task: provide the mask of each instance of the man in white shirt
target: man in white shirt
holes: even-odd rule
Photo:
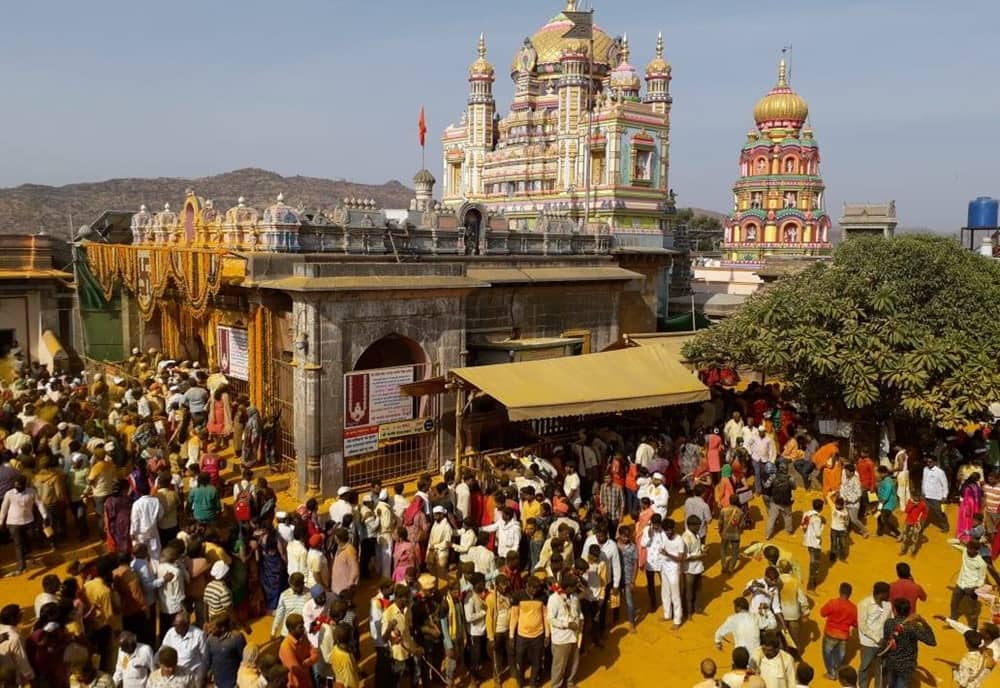
[[[54,574],[46,574],[42,580],[42,591],[35,597],[33,605],[36,619],[41,616],[41,610],[46,604],[59,602],[59,598],[58,594],[61,586],[61,582],[58,576]]]
[[[933,455],[925,457],[926,465],[923,471],[922,491],[930,512],[927,523],[933,522],[940,528],[943,533],[949,533],[948,519],[942,508],[942,503],[947,500],[949,491],[948,478],[944,471],[937,465],[937,460]]]
[[[477,543],[469,549],[467,556],[469,561],[473,563],[476,572],[484,575],[487,581],[491,581],[496,577],[497,571],[496,558],[493,552],[486,546],[490,537],[488,533],[479,532],[477,536]]]
[[[715,632],[714,641],[717,648],[721,650],[725,636],[732,635],[734,647],[743,647],[749,652],[756,650],[759,645],[760,629],[756,617],[750,613],[748,600],[743,597],[738,597],[733,600],[734,612],[718,628]]]
[[[443,506],[436,506],[431,510],[434,522],[431,527],[427,547],[427,564],[430,571],[439,577],[447,576],[448,560],[454,531],[446,518],[447,512]]]
[[[337,498],[330,507],[329,512],[330,520],[339,527],[342,526],[345,517],[353,514],[354,509],[354,505],[348,497],[351,493],[351,489],[346,486],[340,486],[337,491]]]
[[[653,474],[651,482],[646,488],[644,496],[650,499],[654,512],[660,514],[662,518],[666,519],[668,509],[669,493],[667,489],[663,484],[663,475],[657,472]]]
[[[135,634],[129,631],[122,631],[119,637],[119,649],[113,677],[115,685],[124,688],[145,688],[147,680],[155,665],[152,650],[149,645],[139,643]]]
[[[176,564],[178,553],[174,548],[167,546],[161,554],[161,560],[156,566],[157,578],[153,581],[153,585],[159,592],[158,598],[161,629],[173,623],[175,616],[186,611],[184,606],[187,580],[187,568]]]
[[[765,469],[763,464],[773,464],[776,460],[777,452],[775,444],[766,433],[765,425],[759,425],[757,433],[746,446],[751,458],[755,477],[755,491],[760,495],[763,487]]]
[[[578,509],[582,504],[581,491],[581,479],[577,471],[577,465],[571,462],[566,465],[566,472],[563,483],[563,490],[567,499],[573,507]]]
[[[578,579],[573,574],[564,574],[560,581],[561,585],[557,587],[549,597],[546,608],[546,613],[551,633],[551,646],[552,660],[551,685],[556,688],[575,686],[575,677],[579,660],[579,646],[583,628],[583,619],[577,594],[579,587]]]
[[[496,547],[498,556],[502,559],[506,559],[508,552],[518,552],[521,538],[521,531],[520,522],[515,516],[513,509],[505,505],[501,510],[501,519],[491,524],[481,527],[480,531],[486,533],[497,533]]]
[[[956,583],[952,590],[949,619],[959,620],[965,605],[965,615],[971,628],[977,628],[980,609],[980,603],[976,590],[985,584],[987,572],[995,582],[1000,587],[1000,577],[990,561],[980,553],[980,543],[975,540],[970,540],[966,543],[952,545],[962,551],[962,560]]]
[[[648,568],[658,571],[661,576],[661,602],[663,606],[663,621],[670,620],[672,614],[674,629],[680,628],[683,618],[683,608],[680,589],[680,575],[686,552],[686,548],[683,539],[675,533],[675,522],[671,519],[663,519],[660,529],[649,528],[643,539],[643,545],[647,551],[647,560]]]
[[[649,436],[644,436],[641,442],[636,449],[635,456],[635,463],[649,471],[655,457],[655,449]]]
[[[47,520],[48,514],[45,506],[39,498],[33,488],[27,486],[27,481],[24,475],[20,475],[14,478],[13,487],[4,495],[0,507],[0,528],[7,527],[15,547],[17,563],[16,576],[26,571],[26,561],[29,548],[29,532],[34,520],[34,509],[37,508],[43,519]]]
[[[175,615],[173,625],[167,632],[162,640],[161,647],[172,647],[178,654],[178,666],[184,668],[195,677],[195,687],[199,688],[204,685],[205,678],[208,668],[206,640],[202,630],[191,625],[186,610]]]
[[[697,516],[688,516],[685,522],[686,528],[682,536],[686,551],[683,570],[684,574],[684,610],[688,619],[697,611],[701,611],[698,605],[698,595],[701,585],[701,577],[705,570],[704,558],[705,552],[699,533],[702,527],[702,520]]]
[[[858,688],[867,688],[873,677],[877,680],[880,673],[880,660],[877,654],[883,640],[885,623],[892,617],[892,610],[889,602],[890,586],[885,582],[876,582],[873,587],[873,594],[861,600],[857,607],[858,625],[858,635],[861,652]]]
[[[134,544],[143,544],[147,546],[150,559],[157,562],[160,558],[161,546],[158,527],[158,522],[162,513],[162,506],[160,500],[152,495],[142,495],[132,504],[131,515],[130,535]]]
[[[743,437],[743,432],[745,425],[739,411],[734,411],[731,418],[725,424],[723,431],[726,442],[729,447],[735,447],[737,439]]]
[[[0,655],[12,660],[17,674],[16,678],[21,685],[25,686],[33,682],[35,678],[35,673],[28,658],[24,643],[20,633],[19,627],[22,621],[22,613],[19,604],[7,604],[0,611]]]
[[[762,634],[760,647],[750,655],[750,668],[761,677],[768,688],[775,688],[790,687],[796,685],[796,663],[790,654],[781,649],[781,641],[777,631],[768,631]]]
[[[473,472],[467,469],[462,471],[462,480],[456,485],[454,490],[455,500],[455,509],[458,517],[462,522],[471,515],[471,489],[470,484],[474,481],[475,477]]]

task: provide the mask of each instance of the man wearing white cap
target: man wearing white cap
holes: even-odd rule
[[[772,439],[768,436],[764,424],[757,427],[757,435],[753,437],[747,448],[752,461],[755,479],[754,489],[757,494],[762,494],[765,472],[774,466],[765,467],[765,464],[774,464],[777,457],[776,447]]]
[[[231,568],[224,561],[218,560],[212,566],[209,573],[212,580],[205,586],[203,599],[206,609],[206,618],[210,619],[231,609],[232,605],[232,599],[231,592],[225,581]]]
[[[344,485],[338,488],[337,493],[337,498],[331,506],[329,512],[330,520],[339,527],[343,525],[344,518],[349,515],[352,515],[354,511],[354,506],[350,498],[352,491],[350,487]]]
[[[449,558],[454,532],[446,517],[448,511],[442,506],[436,506],[431,510],[434,523],[431,528],[427,548],[427,561],[428,569],[437,576],[447,576]]]
[[[132,504],[130,534],[134,544],[145,544],[148,549],[150,559],[155,562],[159,561],[161,549],[158,526],[158,522],[162,513],[162,508],[159,499],[152,495],[147,494],[141,496]]]
[[[389,495],[388,490],[383,488],[379,493],[377,502],[375,506],[375,515],[378,523],[375,535],[376,539],[376,561],[378,565],[379,574],[385,578],[391,577],[392,569],[391,554],[393,545],[392,540],[393,531],[397,527],[398,521],[389,503]]]
[[[654,512],[660,514],[662,518],[666,518],[668,510],[669,493],[667,488],[663,483],[664,476],[661,473],[657,472],[652,475],[652,483],[647,486],[645,496],[650,499]]]

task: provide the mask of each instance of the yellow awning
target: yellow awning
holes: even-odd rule
[[[699,402],[710,399],[710,391],[693,373],[686,369],[666,347],[651,345],[600,353],[553,359],[453,369],[450,373],[499,401],[507,408],[510,420],[515,420],[598,414]]]

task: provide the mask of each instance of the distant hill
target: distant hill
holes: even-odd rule
[[[689,210],[696,216],[700,215],[723,221],[727,216],[726,214],[721,212],[694,207],[689,207],[687,208],[678,208],[678,210]]]
[[[58,187],[30,184],[0,190],[0,234],[33,234],[42,229],[55,236],[67,236],[71,215],[74,228],[93,221],[105,210],[137,210],[144,202],[152,212],[169,202],[174,210],[180,209],[187,188],[192,188],[198,196],[214,200],[216,207],[224,210],[236,204],[238,197],[244,195],[248,204],[261,209],[274,202],[280,192],[290,205],[309,209],[329,207],[342,198],[374,199],[382,208],[407,208],[415,192],[395,179],[381,185],[360,184],[347,181],[298,176],[286,177],[263,169],[247,168],[212,176],[192,179],[176,178],[127,178],[88,183],[77,183]]]

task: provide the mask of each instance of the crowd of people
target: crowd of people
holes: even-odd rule
[[[34,553],[100,535],[102,554],[71,563],[66,576],[45,575],[30,614],[14,603],[0,609],[0,684],[52,687],[309,688],[479,683],[490,680],[573,688],[581,656],[610,642],[610,629],[621,623],[634,634],[641,616],[657,616],[676,631],[705,609],[704,576],[712,563],[706,541],[719,538],[723,577],[746,565],[760,567],[714,635],[717,644],[732,643],[732,670],[722,675],[711,658],[700,664],[705,686],[784,688],[809,685],[817,672],[801,659],[816,586],[835,571],[843,577],[838,596],[821,604],[823,675],[845,686],[909,687],[917,673],[918,644],[935,644],[934,630],[916,608],[926,597],[905,561],[856,604],[848,570],[850,533],[885,538],[910,558],[921,548],[928,524],[947,530],[961,554],[951,607],[940,619],[963,634],[968,651],[955,666],[956,685],[976,688],[991,671],[1000,636],[991,619],[979,626],[983,598],[992,604],[987,575],[1000,584],[992,562],[997,542],[1000,452],[988,430],[947,438],[925,449],[896,447],[877,460],[862,450],[848,462],[840,442],[808,429],[812,422],[774,388],[751,388],[746,395],[716,394],[711,402],[637,430],[595,425],[570,441],[529,447],[482,467],[452,466],[417,480],[415,492],[400,484],[341,487],[328,510],[312,499],[287,512],[257,467],[274,464],[266,421],[230,389],[221,373],[135,351],[129,363],[130,380],[98,374],[86,381],[27,366],[1,388],[0,522],[16,553],[13,577],[24,574]],[[802,541],[800,552],[770,541],[780,528]],[[269,617],[269,637],[252,643],[249,624]],[[861,651],[857,668],[845,664],[847,642],[856,636]],[[764,520],[764,541],[742,542],[756,518]],[[942,504],[958,499],[958,521],[952,534]],[[796,492],[805,493],[811,508],[794,512]]]

